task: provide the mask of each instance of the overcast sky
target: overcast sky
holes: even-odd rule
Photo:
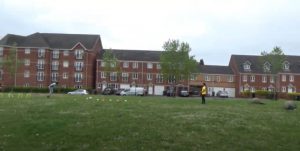
[[[163,43],[169,39],[177,39],[189,43],[192,48],[191,55],[194,55],[197,60],[203,58],[205,63],[211,65],[228,65],[231,54],[258,55],[263,51],[271,51],[273,47],[278,46],[282,48],[285,54],[292,55],[300,55],[300,0],[86,0],[82,1],[70,0],[0,0],[0,38],[9,33],[26,36],[36,32],[49,33],[100,34],[104,48],[123,49],[158,50],[162,50]]]

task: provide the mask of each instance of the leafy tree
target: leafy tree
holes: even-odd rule
[[[117,77],[116,77],[118,80],[118,76],[120,72],[120,68],[119,63],[117,59],[114,55],[111,50],[106,50],[103,55],[103,61],[105,65],[104,66],[104,71],[106,75],[106,77],[110,77],[110,74],[113,72],[117,72]]]
[[[281,48],[277,46],[276,47],[275,46],[271,52],[267,52],[265,51],[261,52],[262,57],[261,60],[263,62],[269,62],[271,65],[270,71],[273,75],[274,73],[274,78],[276,93],[280,90],[278,80],[278,71],[279,73],[282,69],[283,63],[285,61],[286,57]],[[274,98],[277,99],[277,97]]]
[[[0,63],[0,67],[1,67],[5,68],[8,73],[9,73],[10,77],[14,78],[14,80],[13,84],[16,88],[17,71],[20,66],[20,64],[24,63],[23,62],[21,58],[20,60],[17,56],[17,43],[15,43],[11,46],[13,47],[10,47],[9,52],[4,58],[5,59],[1,59]]]
[[[176,85],[181,80],[189,80],[190,75],[195,71],[197,66],[197,62],[194,58],[194,56],[190,56],[189,54],[191,50],[191,49],[188,43],[184,42],[179,42],[179,40],[170,40],[166,42],[165,42],[163,46],[164,51],[162,53],[160,57],[161,71],[163,75],[165,80],[173,81],[171,82]]]

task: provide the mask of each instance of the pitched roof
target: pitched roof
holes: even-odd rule
[[[16,42],[18,47],[43,47],[57,49],[70,49],[74,47],[77,43],[81,43],[85,48],[89,49],[93,48],[93,47],[95,43],[100,37],[99,35],[79,34],[68,34],[48,33],[36,33],[27,36],[23,36],[8,34],[3,38],[0,41],[0,45],[6,45],[10,46],[15,42]]]
[[[103,59],[103,55],[105,51],[111,51],[115,56],[118,60],[138,61],[148,61],[159,62],[160,60],[160,56],[162,52],[162,51],[144,50],[130,50],[112,49],[104,49],[100,54],[100,59]]]
[[[233,74],[233,73],[230,67],[229,66],[225,66],[211,65],[198,65],[198,72],[202,73],[211,74]]]
[[[263,56],[253,55],[233,55],[232,54],[231,59],[235,60],[235,62],[238,68],[238,71],[241,73],[265,73],[263,69],[263,64],[265,63],[261,61],[261,57]],[[285,57],[285,61],[287,61],[290,65],[290,70],[286,71],[282,70],[281,72],[286,73],[300,73],[300,56],[296,56],[286,55]],[[243,67],[243,64],[247,61],[251,63],[251,70],[249,71],[245,71]]]

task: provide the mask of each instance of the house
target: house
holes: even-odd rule
[[[254,92],[257,90],[261,90],[274,91],[280,92],[281,95],[285,95],[292,92],[299,92],[300,84],[300,56],[293,56],[287,55],[282,63],[282,67],[280,71],[275,74],[272,70],[272,64],[262,59],[262,56],[248,55],[232,55],[230,59],[229,65],[234,73],[235,77],[235,81],[236,92],[237,96],[240,96],[241,92],[247,91]]]
[[[140,87],[144,87],[149,95],[163,95],[163,92],[165,89],[173,84],[171,81],[167,81],[163,79],[163,75],[161,74],[160,57],[162,51],[140,50],[131,50],[109,49],[105,49],[101,53],[99,58],[97,60],[96,82],[97,86],[97,91],[103,91],[106,87],[119,88],[128,88],[134,86]],[[119,65],[118,70],[110,71],[108,75],[106,70],[105,72],[105,63],[103,55],[106,51],[110,51],[116,58],[118,62],[117,64]]]
[[[190,89],[193,89],[201,87],[203,81],[204,82],[205,82],[208,88],[208,92],[207,92],[209,96],[215,96],[218,91],[227,91],[229,97],[235,97],[235,77],[233,72],[229,66],[208,65],[202,65],[198,65],[197,73],[194,73],[189,81]]]
[[[0,59],[4,60],[9,53],[10,49],[14,47],[17,49],[16,54],[15,62],[20,62],[19,66],[15,72],[14,76],[10,75],[6,67],[0,67],[0,82],[3,87],[13,86],[26,87],[41,87],[39,88],[47,87],[50,83],[58,81],[61,87],[90,88],[95,88],[95,76],[96,64],[95,66],[96,58],[102,49],[102,43],[99,35],[71,34],[40,33],[35,33],[27,36],[8,34],[0,40]]]

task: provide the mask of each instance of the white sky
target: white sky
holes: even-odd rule
[[[21,35],[28,35],[36,32],[53,33],[100,34],[104,48],[127,49],[156,50],[162,50],[163,43],[169,39],[177,39],[189,43],[192,48],[191,54],[198,60],[203,57],[205,64],[216,65],[228,65],[231,54],[259,55],[263,51],[271,51],[273,47],[278,46],[282,48],[285,54],[292,55],[300,55],[300,0],[86,0],[82,1],[72,0],[0,0],[0,38],[9,33]]]

